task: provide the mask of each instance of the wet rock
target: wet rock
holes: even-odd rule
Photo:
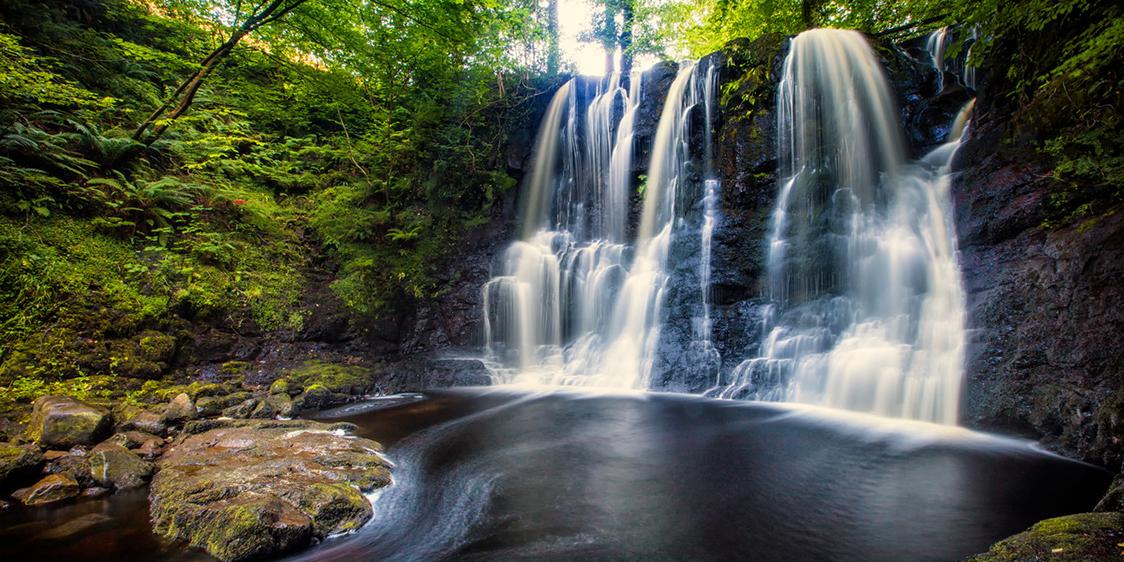
[[[17,446],[7,443],[0,443],[0,488],[7,488],[22,478],[33,474],[38,466],[43,463],[44,457],[37,448]]]
[[[124,447],[116,443],[108,442],[96,446],[88,456],[89,473],[94,480],[103,487],[111,487],[117,489],[128,489],[142,487],[153,474],[154,464],[144,460]]]
[[[281,554],[331,534],[355,529],[372,516],[371,506],[362,494],[390,483],[389,469],[378,455],[379,445],[373,441],[334,435],[328,425],[305,421],[218,420],[217,427],[188,437],[168,451],[160,461],[150,497],[156,532],[168,538],[182,540],[204,549],[221,560],[236,560]]]
[[[189,396],[185,393],[181,393],[172,399],[168,406],[164,415],[164,420],[169,424],[178,425],[198,417],[198,409]]]
[[[223,416],[242,419],[250,418],[252,413],[254,412],[259,403],[259,400],[255,398],[250,398],[234,406],[223,409],[222,414]]]
[[[345,395],[337,395],[322,385],[317,384],[307,387],[304,392],[295,398],[292,403],[294,411],[318,410],[327,408],[348,402],[350,398]]]
[[[82,497],[93,498],[99,498],[104,496],[110,493],[111,489],[95,486],[93,487],[85,488],[82,492]]]
[[[1120,544],[1124,539],[1124,515],[1117,512],[1104,513],[1088,513],[1065,516],[1041,521],[1027,531],[998,542],[986,553],[970,557],[967,562],[1035,562],[1048,560],[1054,562],[1081,562],[1120,561]]]
[[[145,432],[151,434],[163,436],[168,431],[163,417],[159,414],[145,410],[136,413],[129,418],[121,425],[121,429],[126,430],[136,430]]]
[[[52,462],[58,459],[66,456],[70,454],[70,453],[66,451],[48,450],[43,453],[44,459],[47,462]]]
[[[110,522],[112,519],[105,515],[95,513],[91,513],[70,520],[60,525],[58,525],[48,530],[33,536],[32,540],[36,541],[43,540],[59,540],[74,536],[80,533],[88,531],[100,525]]]
[[[224,409],[239,405],[252,397],[249,392],[236,392],[230,394],[224,395],[204,396],[197,399],[196,404],[198,411],[200,417],[216,416],[222,414]]]
[[[293,406],[293,402],[287,394],[273,394],[263,400],[259,407],[262,411],[255,410],[255,414],[250,417],[265,417],[258,415],[267,409],[273,413],[269,417],[292,417],[294,411]]]
[[[64,396],[44,396],[35,401],[26,436],[45,448],[67,448],[77,445],[91,445],[98,442],[111,429],[111,420],[107,410]]]
[[[414,357],[384,366],[377,370],[377,379],[376,391],[382,394],[392,394],[409,391],[418,391],[433,388],[443,388],[465,386],[483,386],[491,384],[491,375],[481,360],[473,359],[449,358],[434,354],[428,354]]]
[[[86,488],[97,484],[90,474],[89,465],[86,454],[83,450],[83,454],[75,454],[69,453],[50,462],[44,467],[44,472],[48,474],[57,474],[66,476],[76,481],[81,487]]]
[[[1095,512],[1124,512],[1124,473],[1117,475],[1110,486],[1108,491],[1102,499],[1098,503],[1094,509]]]
[[[12,494],[13,498],[28,506],[35,506],[47,504],[75,497],[79,494],[79,487],[77,482],[69,476],[61,474],[50,474],[31,486],[16,491]]]

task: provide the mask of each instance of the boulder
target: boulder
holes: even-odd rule
[[[143,431],[147,433],[161,436],[166,434],[167,430],[164,417],[156,413],[146,410],[142,410],[131,417],[121,425],[121,429],[126,431],[131,430]]]
[[[142,487],[151,476],[154,470],[154,464],[144,460],[118,443],[106,442],[95,447],[88,456],[89,473],[98,484],[104,487],[112,487],[118,489],[128,489]]]
[[[241,419],[250,418],[259,403],[258,399],[252,398],[240,402],[236,405],[223,409],[222,416]]]
[[[43,471],[48,474],[57,474],[66,476],[74,480],[83,488],[86,488],[97,485],[90,473],[88,461],[85,451],[80,454],[70,453],[50,461]]]
[[[13,498],[28,506],[35,506],[47,504],[77,496],[80,491],[78,484],[73,478],[62,474],[50,474],[45,477],[30,487],[18,490],[12,494]]]
[[[356,529],[372,516],[372,507],[363,494],[390,483],[389,467],[379,454],[380,445],[370,440],[338,435],[328,425],[309,421],[218,420],[205,431],[186,437],[162,456],[151,490],[150,506],[156,532],[169,539],[180,540],[204,549],[220,560],[228,561],[275,555],[306,546],[328,535]]]
[[[181,393],[172,399],[168,406],[164,415],[164,420],[169,424],[177,425],[198,417],[198,409],[189,396],[185,393]]]
[[[66,396],[44,396],[35,401],[31,418],[26,435],[42,447],[64,449],[79,445],[94,445],[111,429],[111,419],[107,410]]]
[[[971,557],[966,562],[1020,562],[1024,561],[1081,562],[1120,561],[1121,543],[1124,538],[1124,514],[1117,512],[1101,513],[1084,513],[1043,520],[1026,531],[1003,540],[992,546],[988,552]]]
[[[288,383],[285,379],[278,379],[271,384],[269,388],[269,394],[274,395],[289,395],[290,387]]]
[[[35,469],[44,461],[44,457],[37,448],[27,447],[22,447],[7,443],[0,443],[0,486],[5,488],[16,480],[34,473]]]
[[[247,392],[236,392],[226,395],[208,396],[204,396],[197,399],[196,404],[198,410],[199,416],[203,417],[216,416],[222,414],[224,409],[238,405],[250,399],[251,395]]]

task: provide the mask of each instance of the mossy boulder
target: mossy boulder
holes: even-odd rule
[[[112,425],[109,413],[106,409],[64,396],[44,396],[35,401],[31,418],[27,431],[27,437],[44,448],[67,449],[76,445],[93,445],[108,433]]]
[[[290,394],[299,393],[300,389],[306,390],[315,385],[322,386],[331,392],[349,395],[358,395],[367,392],[373,385],[373,372],[369,369],[360,365],[333,363],[317,360],[309,360],[297,367],[289,370],[284,375]]]
[[[88,454],[88,462],[90,475],[100,486],[118,489],[129,489],[141,487],[145,484],[154,472],[154,465],[142,459],[122,445],[112,442],[105,442],[96,447]]]
[[[0,488],[8,488],[13,482],[29,475],[45,460],[38,448],[17,446],[9,443],[0,443]]]
[[[313,384],[307,388],[292,401],[292,410],[296,412],[312,410],[320,410],[345,404],[352,400],[352,395],[335,392],[324,386],[319,384]]]
[[[286,379],[277,379],[269,386],[269,395],[289,395],[290,385]]]
[[[260,403],[259,399],[253,398],[249,398],[233,406],[222,409],[222,416],[241,419],[249,419]]]
[[[363,494],[390,483],[389,469],[378,453],[380,446],[373,441],[334,434],[328,425],[309,421],[215,420],[208,430],[186,437],[161,458],[150,496],[151,512],[156,532],[169,539],[182,540],[225,561],[277,555],[307,545],[330,534],[353,530],[371,517],[373,510]]]
[[[195,402],[199,416],[203,417],[216,416],[222,414],[225,409],[238,405],[250,399],[252,395],[248,392],[241,391],[225,395],[209,395],[198,398]]]
[[[1035,562],[1048,560],[1054,562],[1077,562],[1120,561],[1121,545],[1124,540],[1124,514],[1117,512],[1085,513],[1054,518],[1041,521],[1026,531],[1003,540],[993,545],[988,552],[970,558],[968,562]]]
[[[166,423],[176,425],[195,419],[198,415],[198,408],[187,393],[180,393],[173,398],[169,403],[165,411],[163,418]]]
[[[78,484],[72,477],[62,474],[50,474],[28,488],[19,489],[11,496],[24,504],[30,506],[43,505],[79,496],[80,489]]]

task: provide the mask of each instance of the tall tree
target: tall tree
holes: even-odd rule
[[[186,78],[166,101],[154,111],[148,117],[134,132],[133,139],[151,144],[167,130],[171,123],[187,111],[207,76],[224,60],[243,38],[257,30],[281,19],[308,0],[269,0],[251,6],[244,12],[243,0],[237,0],[228,12],[233,18],[228,37],[200,63],[199,68]]]
[[[548,43],[547,48],[547,74],[554,75],[558,73],[560,65],[560,53],[558,19],[558,0],[548,0],[547,11],[547,39]]]

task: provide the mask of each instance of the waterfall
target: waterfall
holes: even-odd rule
[[[696,326],[694,344],[700,349],[702,356],[707,357],[709,363],[715,367],[715,377],[722,358],[712,342],[713,321],[711,315],[711,285],[713,236],[718,220],[719,190],[720,184],[716,174],[713,151],[714,143],[712,130],[717,108],[717,67],[713,62],[707,66],[703,84],[704,122],[704,192],[702,202],[703,217],[700,227],[700,245],[701,255],[699,269],[699,281],[703,316]]]
[[[944,90],[944,77],[946,64],[945,59],[946,52],[951,36],[947,25],[931,33],[928,37],[926,43],[926,49],[930,56],[931,63],[938,75],[938,92]]]
[[[877,59],[860,33],[841,30],[812,30],[796,36],[786,59],[778,92],[779,184],[766,253],[769,305],[763,320],[764,337],[759,355],[738,365],[729,382],[714,393],[720,397],[794,401],[949,424],[957,423],[965,344],[964,295],[959,272],[949,190],[951,161],[965,128],[961,125],[953,138],[917,162],[908,163],[891,91]]]
[[[626,91],[617,74],[603,81],[584,111],[578,101],[581,85],[576,79],[559,89],[546,110],[535,142],[533,164],[524,187],[520,238],[508,247],[495,267],[498,272],[483,288],[486,359],[496,382],[646,388],[650,382],[661,326],[663,301],[669,277],[666,267],[676,221],[685,205],[679,199],[699,195],[681,192],[689,170],[689,112],[705,97],[713,94],[713,84],[704,92],[693,63],[682,66],[671,86],[655,133],[639,228],[634,243],[626,240],[629,196],[631,192],[634,125],[642,93],[641,74],[632,74]],[[715,184],[710,196],[710,210],[704,222],[707,256],[714,223]],[[707,102],[708,116],[714,108]]]

